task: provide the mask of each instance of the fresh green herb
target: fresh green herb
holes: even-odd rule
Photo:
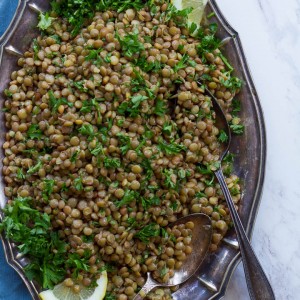
[[[135,234],[135,237],[139,239],[144,243],[147,244],[150,242],[150,238],[155,237],[160,235],[160,229],[158,225],[153,223],[150,223],[142,228],[139,232]]]
[[[171,203],[169,206],[173,211],[176,211],[179,205],[179,204],[176,200],[172,202]]]
[[[128,152],[127,151],[131,149],[131,146],[130,137],[125,135],[121,133],[118,133],[117,136],[119,140],[120,144],[120,148],[122,155],[124,155]]]
[[[96,111],[97,117],[97,124],[100,124],[102,119],[101,113],[101,109],[99,103],[100,102],[101,102],[105,99],[101,98],[94,98],[90,100],[84,100],[82,106],[80,110],[80,112],[84,113],[88,113],[93,111],[94,110]]]
[[[78,191],[84,190],[83,189],[82,176],[75,178],[73,182],[74,184],[75,189]]]
[[[190,60],[190,56],[189,58],[188,54],[185,53],[182,57],[182,58],[173,68],[175,73],[177,73],[180,69],[185,68],[187,67]]]
[[[200,80],[208,81],[212,81],[212,78],[209,74],[205,73],[200,77],[202,79]]]
[[[61,37],[59,35],[55,34],[50,36],[49,37],[53,39],[54,39],[57,44],[61,44]]]
[[[93,125],[89,124],[83,124],[79,129],[79,133],[81,133],[83,135],[88,137],[88,141],[89,141],[93,140],[96,135],[96,131],[95,133]]]
[[[27,131],[27,135],[29,139],[35,139],[40,140],[42,138],[43,134],[42,130],[40,129],[38,124],[31,124],[28,129]]]
[[[161,138],[160,137],[158,144],[158,146],[160,150],[168,155],[171,155],[179,153],[182,151],[186,151],[186,147],[185,146],[181,144],[177,144],[175,141],[171,140],[169,144],[164,140]]]
[[[164,100],[160,99],[156,99],[155,106],[153,113],[159,116],[163,116],[165,115],[167,110],[166,103],[165,104]]]
[[[4,95],[8,97],[12,97],[13,95],[13,94],[9,89],[5,89],[4,91]]]
[[[16,178],[19,180],[24,180],[26,178],[25,174],[24,174],[22,169],[20,168],[18,168],[17,171]]]
[[[40,47],[37,41],[37,39],[34,39],[32,45],[32,46],[34,53],[34,59],[37,60],[38,58],[38,53],[40,49]]]
[[[44,200],[49,200],[49,196],[52,194],[55,182],[53,179],[44,179],[43,182],[43,187],[42,196]]]
[[[141,163],[141,165],[143,169],[143,173],[145,173],[145,180],[146,182],[150,180],[153,175],[153,170],[151,164],[151,160],[149,159],[143,159]]]
[[[212,175],[211,176],[208,180],[206,178],[204,181],[205,183],[208,187],[213,186],[215,178],[214,174]]]
[[[234,156],[232,153],[228,153],[223,159],[222,163],[222,167],[224,175],[229,176],[233,172],[233,168]]]
[[[73,152],[70,158],[71,163],[75,163],[77,159],[78,155],[80,152],[81,151],[77,150]]]
[[[217,23],[210,23],[208,27],[211,34],[216,34],[218,27]]]
[[[52,24],[52,21],[56,18],[50,17],[50,16],[48,12],[44,14],[42,13],[40,13],[39,18],[39,22],[37,26],[39,29],[44,30],[48,29]]]
[[[124,194],[124,195],[120,201],[116,202],[116,207],[120,208],[121,207],[125,205],[127,205],[131,203],[133,201],[137,199],[138,195],[139,194],[135,191],[131,190],[126,190]]]
[[[235,97],[232,101],[232,109],[231,113],[234,117],[235,116],[241,111],[241,104],[240,100],[236,99]]]
[[[64,182],[61,188],[62,193],[63,192],[67,192],[68,190],[68,188],[65,182]]]
[[[147,99],[148,99],[148,97],[141,95],[136,95],[131,98],[130,101],[125,102],[127,101],[122,102],[117,111],[118,111],[119,114],[124,115],[128,114],[131,117],[135,117],[139,115],[140,114],[140,110],[139,108],[141,103]]]
[[[217,30],[217,26],[215,25],[211,25],[210,28],[210,34],[205,34],[204,29],[200,27],[198,31],[196,36],[199,40],[199,45],[198,43],[197,50],[199,55],[202,59],[203,62],[206,62],[205,54],[208,53],[212,52],[217,49],[220,45],[220,40],[215,37],[215,34]]]
[[[77,253],[71,253],[68,255],[68,259],[66,261],[66,266],[73,269],[73,274],[72,274],[74,278],[77,278],[80,271],[89,271],[90,267],[89,265],[89,261],[88,261],[90,257],[91,256],[90,251],[85,251],[83,256],[81,256]]]
[[[48,93],[49,97],[49,105],[52,110],[53,114],[55,112],[57,112],[59,106],[62,105],[68,105],[69,107],[73,107],[73,103],[69,102],[66,98],[59,98],[57,99],[54,95],[53,91],[49,91]]]
[[[96,143],[95,149],[94,147],[91,151],[90,149],[90,151],[92,155],[97,156],[100,154],[104,154],[103,148],[100,142],[98,140]]]
[[[196,198],[200,198],[198,199],[203,198],[201,197],[207,198],[207,195],[204,193],[202,192],[198,192],[195,194]]]
[[[102,267],[101,267],[99,271],[101,272],[105,271],[109,272],[113,272],[116,271],[116,267],[111,264],[107,263]]]
[[[154,196],[150,198],[142,197],[141,196],[142,205],[145,211],[147,211],[150,207],[155,206],[159,206],[161,202],[159,198],[160,197]]]
[[[118,119],[117,122],[117,126],[122,127],[124,123],[125,119],[126,118],[120,118],[122,119]]]
[[[36,163],[37,164],[33,166],[28,169],[27,172],[28,175],[31,175],[39,171],[42,166],[43,165],[41,160],[40,160]]]
[[[219,77],[219,80],[221,84],[225,87],[229,89],[233,92],[235,92],[242,87],[242,81],[238,78],[230,75],[230,72],[225,72],[224,75],[225,75],[227,79],[223,79],[225,78],[222,76]]]
[[[95,65],[98,65],[99,67],[103,61],[102,57],[99,55],[103,49],[101,48],[97,49],[91,49],[90,48],[89,53],[85,58],[86,61],[93,61],[91,62]]]
[[[166,187],[172,189],[176,189],[177,187],[177,177],[173,170],[174,169],[164,169],[162,173],[165,177],[165,179],[164,183]]]
[[[119,158],[115,158],[105,157],[104,160],[104,166],[107,168],[119,168],[121,166],[121,162]]]
[[[134,64],[139,67],[140,67],[141,70],[147,73],[151,71],[155,73],[159,71],[163,68],[164,65],[159,61],[157,60],[149,62],[148,62],[146,57],[144,56],[142,56],[135,60]]]
[[[85,88],[84,83],[83,81],[76,81],[78,82],[73,81],[73,84],[79,91],[84,92],[88,92],[88,90],[89,89]]]
[[[104,60],[106,63],[110,63],[111,62],[110,58],[112,55],[112,53],[108,53],[105,57]]]
[[[189,170],[179,169],[177,173],[179,178],[182,179],[186,178],[187,177],[191,175],[189,174],[191,174]]]
[[[165,265],[160,271],[160,276],[163,278],[169,271],[169,270]]]
[[[233,134],[240,135],[242,135],[244,132],[245,126],[242,124],[232,124],[231,122],[230,126],[230,130],[231,129]]]
[[[211,13],[207,15],[208,20],[209,19],[213,17],[214,15],[215,17],[215,12],[211,12]]]
[[[117,299],[116,296],[109,292],[106,292],[106,294],[104,300],[116,300]]]
[[[61,258],[65,256],[65,243],[59,240],[58,234],[54,232],[50,232],[51,225],[50,218],[47,214],[43,214],[37,210],[31,208],[32,199],[29,197],[17,197],[10,204],[5,207],[4,212],[5,216],[0,226],[0,231],[5,230],[7,237],[17,243],[20,252],[29,256],[31,260],[31,263],[25,267],[25,271],[29,278],[37,280],[45,289],[54,288],[52,287],[62,281],[66,272],[63,266],[64,260]]]
[[[228,137],[227,133],[223,130],[220,130],[219,137],[218,135],[218,140],[222,143],[224,143],[228,141]]]
[[[121,37],[118,33],[116,33],[116,37],[119,42],[124,55],[124,56],[131,57],[135,54],[138,53],[139,53],[144,50],[144,45],[139,40],[139,32],[137,28],[134,28],[132,32],[133,33],[129,33],[122,38]]]
[[[236,187],[232,187],[231,189],[230,187],[230,192],[231,196],[235,196],[239,194],[240,194],[240,189]]]
[[[176,129],[176,123],[172,122],[165,122],[163,125],[162,132],[168,136],[171,136],[173,130]]]
[[[221,53],[219,53],[219,56],[222,60],[229,71],[230,74],[234,69],[230,64],[225,56]]]

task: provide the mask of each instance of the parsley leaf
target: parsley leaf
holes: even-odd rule
[[[27,134],[28,138],[33,139],[41,140],[40,139],[42,138],[43,134],[42,130],[40,129],[38,124],[31,124],[28,129],[27,132]]]
[[[124,155],[128,152],[127,151],[131,149],[131,146],[130,137],[125,135],[126,134],[118,133],[117,136],[119,140],[120,145],[120,149],[123,156]]]
[[[125,101],[121,103],[117,110],[119,114],[124,115],[128,114],[131,117],[135,117],[139,115],[140,114],[140,110],[139,108],[141,103],[147,99],[148,99],[148,97],[141,95],[136,95],[131,98],[130,101]]]
[[[20,168],[18,168],[17,171],[16,178],[19,180],[24,180],[26,178],[25,174],[24,174],[22,169]]]
[[[167,107],[165,101],[164,101],[160,99],[156,99],[155,107],[153,113],[159,116],[163,116],[165,115],[167,111]]]
[[[40,13],[39,18],[39,22],[37,26],[39,29],[44,30],[48,29],[51,26],[52,22],[55,18],[51,17],[50,16],[48,12],[44,14],[42,13]]]
[[[116,202],[116,206],[119,208],[125,205],[126,205],[130,204],[133,200],[137,199],[138,195],[139,195],[136,191],[130,190],[126,190],[124,194],[124,195],[120,201]]]
[[[52,194],[55,182],[53,179],[44,179],[43,183],[43,187],[42,196],[44,200],[49,200],[49,196]]]
[[[89,271],[90,267],[89,265],[90,251],[85,251],[83,256],[82,257],[77,253],[71,253],[68,255],[68,259],[66,261],[66,266],[73,269],[73,277],[76,278],[77,278],[80,271]]]
[[[228,141],[228,137],[227,133],[223,130],[220,130],[219,137],[218,135],[218,140],[222,143],[224,143]]]
[[[242,135],[244,132],[245,126],[241,124],[230,124],[230,128],[234,134],[238,135]]]
[[[77,159],[77,157],[80,151],[78,150],[77,150],[73,152],[70,158],[71,163],[75,163]]]
[[[150,207],[155,206],[159,206],[161,202],[159,198],[160,197],[154,196],[150,197],[152,198],[141,197],[142,205],[145,211],[147,211]]]
[[[153,223],[150,223],[143,228],[137,233],[135,235],[136,238],[140,239],[143,243],[147,244],[150,242],[150,238],[153,237],[159,236],[160,234],[160,229],[158,225]]]
[[[30,175],[31,175],[39,171],[43,164],[41,160],[39,160],[36,165],[32,166],[27,170],[27,174]]]
[[[186,151],[186,147],[185,146],[181,144],[177,144],[176,142],[171,140],[169,144],[164,140],[161,137],[158,142],[158,147],[160,150],[168,155],[171,155],[179,153],[182,151]]]
[[[134,54],[139,53],[144,50],[144,45],[139,40],[139,32],[137,28],[136,28],[134,29],[133,29],[132,33],[129,33],[122,38],[121,37],[118,33],[116,33],[116,37],[119,42],[124,55],[124,56],[131,57],[132,57]]]
[[[242,82],[239,78],[232,76],[231,76],[229,72],[225,72],[224,75],[225,75],[227,79],[223,79],[225,78],[221,76],[219,78],[220,83],[225,87],[229,89],[233,92],[235,92],[242,87]]]
[[[119,158],[115,158],[105,157],[104,160],[104,166],[107,168],[119,168],[121,166],[121,162]]]
[[[59,106],[62,105],[68,105],[69,107],[73,107],[73,103],[69,102],[66,98],[61,98],[57,99],[54,95],[53,91],[49,91],[48,93],[49,97],[49,105],[52,110],[53,114],[55,112],[57,112]]]
[[[79,133],[80,133],[85,136],[87,136],[88,141],[94,140],[92,139],[95,137],[96,133],[94,130],[94,129],[93,125],[89,124],[83,124],[79,129]]]
[[[78,191],[84,190],[83,189],[82,176],[78,176],[80,177],[75,178],[73,182],[74,184],[75,189]]]

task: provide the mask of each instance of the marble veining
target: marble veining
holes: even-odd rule
[[[223,13],[230,23],[239,33],[261,102],[265,117],[267,132],[267,164],[264,191],[253,234],[252,241],[253,246],[272,284],[277,300],[300,300],[300,220],[299,216],[300,206],[300,177],[298,173],[300,169],[300,49],[300,0],[281,1],[277,0],[246,0],[242,1],[234,0],[229,1],[219,0],[218,3]],[[249,300],[242,264],[240,264],[231,279],[224,300]]]

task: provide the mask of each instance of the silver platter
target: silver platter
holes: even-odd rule
[[[236,174],[241,178],[243,191],[243,195],[239,212],[244,225],[249,236],[251,236],[262,192],[265,169],[266,153],[266,136],[262,110],[249,70],[238,33],[232,28],[222,14],[215,1],[211,0],[207,8],[207,14],[212,12],[216,14],[209,20],[219,25],[218,37],[224,42],[223,51],[235,69],[236,75],[244,81],[244,86],[238,97],[241,101],[242,105],[241,119],[245,125],[245,134],[241,136],[234,136],[232,141],[231,150],[236,156],[234,169]],[[234,270],[240,261],[238,245],[233,229],[222,242],[218,250],[207,258],[197,274],[182,286],[174,295],[174,300],[197,300],[220,299],[224,296],[229,280]],[[10,73],[17,68],[16,61],[29,46],[32,39],[39,35],[36,26],[39,12],[48,10],[50,1],[40,0],[19,0],[18,6],[12,22],[7,30],[0,40],[0,72],[1,76],[0,89],[0,101],[4,103],[3,92],[10,80]],[[38,300],[38,295],[40,288],[37,283],[28,280],[24,275],[23,268],[27,263],[27,259],[20,254],[15,244],[7,240],[3,236],[2,240],[7,261],[20,275],[28,289],[33,299]],[[5,206],[7,200],[4,194],[4,181],[0,180],[0,208]],[[4,113],[0,113],[1,130],[1,147],[4,141],[5,131]],[[4,156],[1,151],[1,162]],[[0,221],[3,216],[0,211]]]

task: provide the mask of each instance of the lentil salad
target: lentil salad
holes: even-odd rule
[[[171,19],[161,25],[160,15],[151,16],[148,8],[137,11],[131,9],[119,14],[113,11],[97,13],[91,24],[83,29],[78,37],[71,38],[65,20],[55,19],[47,29],[47,33],[35,41],[32,48],[19,61],[20,70],[13,73],[11,85],[7,91],[6,118],[9,130],[4,148],[6,153],[4,172],[7,184],[6,195],[11,199],[18,197],[12,204],[22,202],[50,216],[51,226],[61,239],[71,246],[69,253],[78,255],[79,259],[87,256],[89,266],[78,268],[78,277],[89,286],[94,269],[111,268],[111,280],[108,290],[119,299],[131,299],[141,282],[144,274],[153,262],[158,276],[166,272],[171,277],[172,265],[158,264],[174,257],[167,254],[167,247],[164,243],[165,234],[181,238],[164,228],[178,217],[193,212],[204,212],[212,217],[215,229],[213,251],[226,232],[230,219],[219,188],[214,182],[210,169],[218,159],[218,145],[225,137],[213,124],[214,115],[209,98],[204,95],[203,89],[196,84],[196,78],[201,78],[217,96],[231,122],[232,98],[237,91],[230,86],[226,66],[217,48],[200,56],[199,40],[189,36],[188,29],[178,25]],[[240,195],[236,176],[230,175],[227,181],[236,192],[235,199],[238,203]],[[124,232],[128,232],[119,254],[117,250]],[[214,36],[214,27],[206,28],[206,36]],[[70,262],[68,277],[77,269]],[[163,4],[158,8],[162,15],[167,6]],[[144,252],[152,258],[148,263]],[[126,282],[120,287],[120,277]],[[161,255],[155,252],[162,246]],[[116,269],[115,263],[124,260]],[[178,242],[172,241],[175,248]]]

